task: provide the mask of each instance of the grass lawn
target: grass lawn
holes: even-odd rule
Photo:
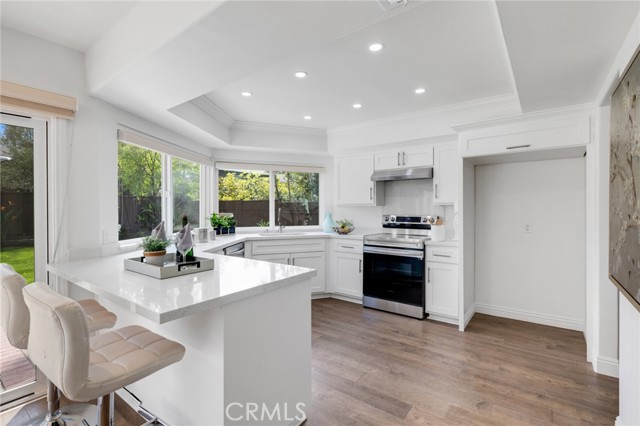
[[[28,283],[34,282],[35,279],[34,274],[34,247],[2,247],[0,250],[0,263],[8,263],[19,273],[24,276]]]

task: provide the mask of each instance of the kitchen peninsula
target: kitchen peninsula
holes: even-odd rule
[[[280,425],[300,424],[302,418],[300,408],[308,407],[311,399],[311,330],[310,279],[317,273],[312,269],[198,252],[198,256],[215,259],[214,270],[161,280],[125,270],[122,264],[126,258],[134,257],[138,252],[48,265],[48,272],[71,283],[69,293],[72,297],[87,291],[97,296],[98,300],[118,316],[118,327],[136,323],[183,344],[187,349],[184,360],[130,386],[128,390],[141,400],[143,407],[170,425],[199,425],[257,424]],[[270,420],[262,417],[258,422],[246,417],[253,404],[258,404],[258,418],[264,407],[270,415],[279,410]]]

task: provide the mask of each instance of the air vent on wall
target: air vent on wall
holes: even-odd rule
[[[396,8],[400,6],[406,6],[408,0],[378,0],[378,2],[384,10],[391,10]]]

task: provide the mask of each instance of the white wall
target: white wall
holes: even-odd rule
[[[73,224],[62,230],[68,237],[68,247],[73,255],[80,252],[84,256],[101,255],[108,246],[103,243],[104,231],[117,232],[117,129],[121,124],[195,151],[206,156],[212,156],[212,150],[91,96],[86,91],[84,55],[71,49],[9,29],[1,28],[1,48],[2,56],[0,72],[3,80],[25,85],[78,98],[79,108],[71,127],[72,146],[68,154],[69,169],[68,194],[65,209],[66,223]],[[276,154],[252,153],[243,157],[242,151],[226,153],[227,159],[266,158],[294,163],[301,162],[305,164],[324,165],[331,167],[331,160],[328,155]],[[328,202],[331,203],[331,191],[328,191]]]
[[[585,322],[585,162],[583,158],[476,166],[475,263],[476,276],[475,285],[476,311],[562,327],[582,330]],[[532,223],[532,233],[524,232],[525,223]]]

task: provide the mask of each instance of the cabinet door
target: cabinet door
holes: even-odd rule
[[[335,270],[334,291],[337,293],[362,299],[363,293],[363,256],[349,253],[335,253]]]
[[[374,159],[372,154],[343,157],[336,159],[336,183],[337,205],[375,205],[382,204],[384,201],[380,190],[384,186],[378,186],[370,180],[374,167]]]
[[[251,258],[255,260],[260,260],[283,264],[290,264],[291,261],[289,253],[279,254],[272,254],[255,255]]]
[[[426,311],[429,313],[458,318],[458,265],[454,264],[434,263],[427,263],[426,303]]]
[[[311,287],[312,293],[326,292],[326,279],[325,275],[326,271],[326,256],[324,252],[311,253],[299,253],[291,255],[291,264],[297,266],[305,267],[307,268],[316,269],[317,275],[311,279]]]
[[[401,151],[400,156],[400,162],[404,168],[405,167],[434,166],[434,154],[432,146],[428,147],[421,147],[409,148]]]
[[[434,204],[440,205],[443,204],[453,204],[457,202],[458,192],[459,157],[457,147],[445,146],[435,146],[434,151],[435,158],[434,165],[434,176],[433,180],[434,188]]]
[[[403,167],[402,160],[402,152],[398,150],[394,151],[380,152],[375,153],[375,170],[384,170],[401,168]]]

